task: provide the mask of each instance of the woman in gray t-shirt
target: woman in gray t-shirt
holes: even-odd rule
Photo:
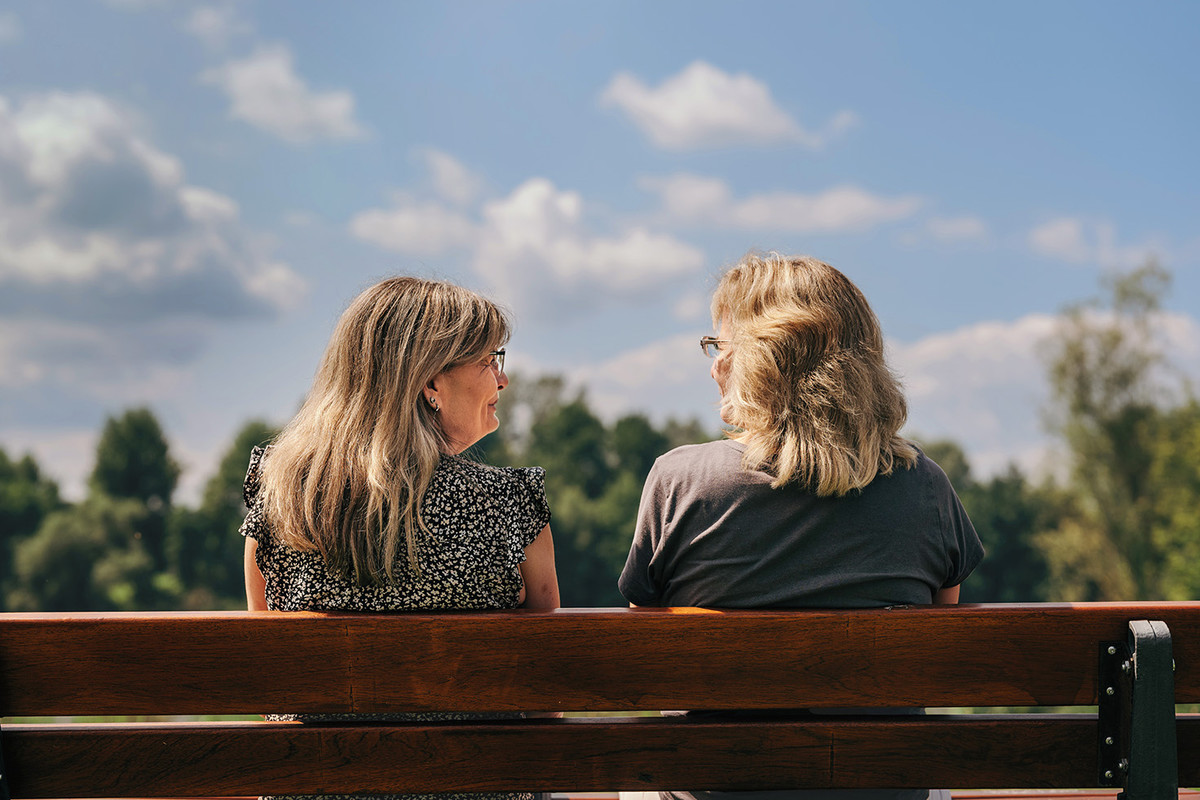
[[[908,413],[901,387],[885,363],[880,323],[859,289],[838,270],[813,258],[771,255],[749,254],[723,275],[711,305],[718,335],[701,339],[701,347],[714,358],[711,373],[721,391],[721,419],[738,430],[726,440],[677,448],[657,460],[644,486],[634,540],[618,585],[633,605],[729,607],[859,607],[958,602],[959,586],[984,556],[978,537],[943,471],[898,433]],[[918,800],[925,791],[795,792],[739,793],[755,799],[820,797]],[[664,797],[688,798],[719,793],[664,793]]]

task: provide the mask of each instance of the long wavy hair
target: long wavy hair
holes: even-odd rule
[[[918,459],[915,446],[897,434],[907,418],[906,401],[898,381],[885,362],[880,323],[859,289],[837,269],[808,256],[787,256],[774,253],[749,253],[723,274],[711,304],[714,326],[724,323],[732,344],[725,358],[728,371],[722,410],[727,422],[741,430],[729,436],[745,444],[744,466],[773,474],[773,488],[796,482],[823,496],[839,496],[866,486],[878,475],[890,474],[897,465],[910,466]]]
[[[426,527],[420,513],[421,504],[442,454],[451,450],[434,410],[425,402],[423,390],[438,373],[496,350],[508,340],[512,327],[507,315],[489,300],[453,284],[397,276],[380,282],[360,294],[342,315],[323,356],[312,387],[299,412],[278,436],[262,466],[261,489],[268,523],[282,544],[303,551],[317,551],[331,570],[369,585],[394,581],[399,553],[406,551],[409,569],[417,570],[417,537]]]

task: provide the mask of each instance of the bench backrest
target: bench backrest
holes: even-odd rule
[[[1175,654],[1175,702],[1200,703],[1200,603],[927,607],[841,611],[564,610],[553,612],[357,614],[193,613],[0,615],[0,715],[15,716],[554,710],[590,712],[693,708],[748,709],[872,707],[1096,705],[1111,679],[1101,675],[1102,648],[1127,641],[1130,619],[1161,619],[1170,629]],[[512,722],[319,727],[256,722],[128,726],[4,725],[1,742],[14,796],[222,795],[277,792],[414,791],[506,789],[775,788],[798,786],[1084,787],[1098,785],[1097,721],[1093,715],[977,716],[966,718],[755,720],[528,720]],[[1200,784],[1200,734],[1189,719],[1179,726],[1180,781]]]

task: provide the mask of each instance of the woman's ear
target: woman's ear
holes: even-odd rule
[[[438,380],[436,376],[427,383],[423,393],[424,400],[435,412],[440,410],[440,403],[438,399]]]

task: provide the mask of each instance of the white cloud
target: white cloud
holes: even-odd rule
[[[599,415],[611,420],[628,413],[642,412],[661,422],[666,410],[680,418],[696,418],[713,430],[721,427],[718,411],[719,393],[709,374],[710,362],[701,352],[698,345],[699,334],[687,333],[650,343],[622,353],[596,364],[576,365],[566,373],[572,385],[586,387],[589,403]]]
[[[1090,260],[1093,252],[1092,248],[1084,242],[1083,222],[1079,219],[1061,218],[1043,224],[1030,232],[1029,243],[1033,250],[1037,253],[1074,263],[1081,263]]]
[[[458,206],[466,206],[478,199],[484,188],[483,180],[451,155],[435,149],[429,148],[423,151],[423,155],[434,191],[439,197]]]
[[[1048,459],[1053,445],[1043,426],[1041,413],[1050,397],[1042,354],[1045,343],[1057,334],[1058,317],[1033,313],[1012,322],[984,322],[929,337],[910,344],[892,342],[888,355],[903,379],[909,399],[910,417],[909,432],[932,439],[949,438],[965,446],[976,473],[986,476],[1003,470],[1009,462],[1016,462],[1026,473],[1040,474],[1060,467]],[[1163,313],[1154,322],[1155,337],[1175,369],[1194,380],[1200,376],[1200,321],[1185,315]]]
[[[249,58],[231,61],[220,67],[204,71],[201,81],[220,87],[232,101],[231,116],[292,143],[303,143],[326,139],[355,139],[365,135],[364,129],[355,118],[355,100],[352,93],[344,90],[315,92],[295,73],[291,51],[284,45],[260,46]]]
[[[517,306],[545,313],[555,308],[560,313],[605,298],[629,298],[660,287],[675,278],[699,271],[705,258],[699,250],[669,235],[654,233],[643,227],[634,227],[612,236],[594,236],[583,225],[583,200],[577,192],[561,191],[545,178],[532,178],[520,185],[507,197],[489,203],[483,208],[484,228],[474,259],[476,271]]]
[[[1038,355],[1042,342],[1055,332],[1056,320],[1053,316],[1036,314],[1010,322],[983,322],[906,344],[892,341],[888,356],[903,380],[909,401],[909,423],[905,432],[927,442],[946,438],[960,444],[967,453],[975,476],[982,478],[1002,472],[1013,462],[1027,474],[1040,475],[1057,472],[1051,460],[1051,441],[1043,428],[1041,412],[1048,398],[1044,365]]]
[[[355,216],[350,223],[350,230],[356,237],[394,252],[426,256],[438,255],[454,249],[471,247],[478,238],[477,225],[461,214],[435,201],[422,202],[404,195],[397,195],[390,209],[370,209]]]
[[[366,209],[353,217],[348,225],[353,236],[391,251],[422,256],[437,256],[465,249],[470,265],[496,296],[514,306],[517,313],[542,319],[553,318],[618,299],[645,299],[675,279],[699,271],[705,260],[702,252],[677,238],[635,225],[605,235],[591,231],[586,222],[584,200],[578,192],[561,190],[546,178],[529,178],[505,197],[497,198],[472,208],[451,207],[446,200],[459,204],[477,192],[482,182],[450,156],[440,153],[430,163],[434,190],[442,199],[422,199],[401,191],[395,194],[390,208]]]
[[[100,331],[95,324],[53,319],[12,320],[0,318],[0,386],[5,389],[9,404],[20,404],[21,398],[35,397],[46,387],[73,393],[83,393],[105,401],[118,401],[127,397],[149,398],[162,396],[176,389],[186,373],[184,365],[197,358],[203,346],[203,325],[194,321],[155,320],[109,325]],[[5,412],[14,412],[12,405]]]
[[[209,189],[187,185],[179,160],[156,149],[139,133],[129,114],[100,95],[54,93],[28,98],[16,110],[0,97],[0,269],[0,314],[38,315],[79,320],[104,315],[104,301],[115,303],[113,313],[124,319],[134,310],[144,316],[169,316],[180,313],[229,317],[282,307],[281,295],[294,295],[300,280],[262,255],[259,243],[240,226],[236,202]],[[72,298],[87,308],[69,309]]]
[[[15,13],[10,12],[0,12],[0,45],[12,43],[21,39],[23,35],[23,29],[19,19]]]
[[[919,209],[923,201],[915,196],[883,197],[853,186],[839,186],[814,194],[787,192],[762,193],[738,199],[727,184],[719,179],[678,173],[667,178],[641,178],[640,187],[659,194],[666,218],[675,223],[712,226],[744,230],[771,230],[797,232],[830,232],[859,231],[910,216]]]
[[[215,50],[220,50],[228,46],[230,42],[236,38],[252,34],[255,30],[250,23],[239,16],[238,11],[232,4],[221,5],[199,6],[193,9],[183,24],[184,29],[195,36],[209,48]]]
[[[1140,245],[1117,245],[1114,226],[1110,223],[1090,220],[1077,217],[1063,217],[1048,221],[1034,228],[1028,235],[1028,244],[1033,251],[1040,255],[1074,264],[1093,264],[1107,267],[1130,268],[1140,265],[1151,257],[1165,257],[1165,250],[1158,242],[1147,242]]]
[[[673,315],[676,319],[689,322],[702,320],[707,321],[710,310],[710,299],[701,292],[690,292],[680,297],[675,303],[672,308]]]
[[[350,232],[355,236],[390,251],[421,256],[430,256],[473,247],[479,238],[479,226],[466,215],[465,209],[478,199],[483,190],[484,180],[451,155],[432,148],[427,148],[418,152],[428,171],[429,187],[437,199],[423,200],[405,192],[393,192],[392,207],[385,209],[369,209],[354,216],[350,223]]]
[[[600,95],[601,106],[618,108],[659,147],[676,150],[747,144],[792,143],[817,148],[858,122],[853,112],[841,111],[833,117],[822,132],[812,132],[803,127],[777,105],[766,85],[745,73],[731,75],[703,61],[695,61],[677,74],[666,79],[656,88],[649,87],[637,77],[628,73],[618,73]]]
[[[241,224],[237,203],[217,192],[187,184],[180,161],[154,147],[139,131],[130,113],[100,95],[53,93],[30,97],[14,108],[0,97],[0,384],[10,390],[5,396],[8,413],[20,405],[26,416],[41,414],[39,406],[71,396],[105,400],[178,388],[180,371],[199,357],[213,329],[231,320],[269,317],[297,302],[305,284],[287,265],[272,259],[265,244]]]

